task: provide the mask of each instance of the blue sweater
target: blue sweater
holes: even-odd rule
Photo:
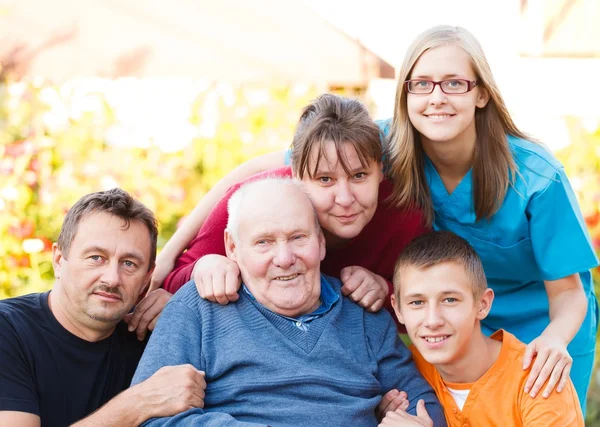
[[[384,309],[375,314],[367,312],[344,296],[323,316],[311,321],[308,329],[302,330],[291,321],[272,312],[252,299],[247,293],[241,292],[238,302],[223,307],[199,298],[194,282],[190,282],[174,295],[163,311],[140,362],[131,384],[136,384],[148,378],[163,366],[189,363],[206,373],[207,388],[204,409],[192,409],[170,418],[151,419],[147,426],[247,426],[268,425],[277,427],[320,426],[374,426],[378,424],[374,411],[383,393],[395,388],[407,391],[411,404],[409,412],[414,414],[417,400],[424,399],[435,426],[446,426],[443,411],[433,391],[417,370],[408,350],[399,339],[391,317]],[[322,280],[328,280],[339,294],[341,283],[336,279],[322,276]]]

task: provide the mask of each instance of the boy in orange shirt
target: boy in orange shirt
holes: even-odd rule
[[[398,318],[405,326],[412,342],[411,349],[418,368],[434,389],[444,408],[449,427],[484,426],[562,426],[583,426],[584,422],[576,393],[570,380],[562,392],[552,394],[547,398],[532,398],[523,390],[529,372],[522,369],[526,346],[510,333],[500,329],[489,338],[481,332],[480,322],[488,315],[494,296],[493,291],[488,287],[481,262],[477,254],[467,241],[450,232],[433,232],[417,238],[406,247],[398,259],[393,280],[395,288],[392,303]],[[423,402],[419,402],[417,416],[406,414],[401,408],[387,413],[380,426],[432,426]]]

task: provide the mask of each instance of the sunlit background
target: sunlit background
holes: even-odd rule
[[[420,31],[440,23],[464,26],[476,35],[484,47],[507,104],[520,127],[546,143],[566,165],[596,247],[600,248],[600,47],[600,2],[596,0],[434,0],[414,2],[399,0],[105,0],[0,0],[0,299],[51,288],[50,249],[69,206],[86,193],[118,186],[125,188],[155,211],[160,221],[160,248],[173,233],[178,223],[212,185],[236,165],[256,155],[287,147],[301,108],[321,92],[334,92],[363,99],[376,119],[389,117],[393,114],[394,75],[408,45]],[[600,425],[600,379],[595,375],[589,398],[587,425]],[[594,271],[597,285],[600,271]]]

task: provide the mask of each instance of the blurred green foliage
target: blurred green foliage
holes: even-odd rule
[[[593,243],[597,253],[600,255],[600,123],[586,124],[581,118],[573,117],[566,117],[566,123],[573,143],[555,154],[564,165],[578,199]],[[598,366],[597,360],[587,398],[586,426],[600,426],[600,380]],[[594,279],[596,291],[596,295],[600,295],[600,267],[596,267],[592,272]],[[598,354],[600,339],[600,334],[598,337],[596,354]]]
[[[191,97],[186,94],[189,106],[180,123],[169,118],[166,109],[164,122],[151,111],[156,107],[140,105],[142,116],[127,110],[126,100],[112,95],[114,88],[103,91],[93,84],[57,87],[41,84],[18,82],[0,86],[0,299],[48,289],[52,285],[51,246],[58,236],[64,215],[72,204],[87,193],[118,186],[128,191],[156,213],[160,226],[159,248],[174,232],[178,222],[216,181],[237,165],[256,155],[284,148],[289,142],[301,110],[317,93],[315,88],[297,86],[264,88],[236,87],[222,84],[199,87]],[[186,135],[176,130],[185,124],[191,130]],[[157,94],[155,101],[158,109],[161,99]],[[131,105],[144,101],[129,99]],[[170,97],[168,102],[177,103],[177,98]]]

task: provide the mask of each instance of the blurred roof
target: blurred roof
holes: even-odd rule
[[[262,81],[290,82],[295,81],[322,83],[333,85],[363,85],[375,77],[394,77],[394,68],[359,43],[335,28],[299,0],[180,0],[172,2],[152,0],[9,0],[8,6],[0,6],[0,59],[4,58],[4,65],[11,60],[27,64],[20,70],[28,76],[41,76],[58,82],[73,77],[99,76],[110,77],[130,76],[145,77],[181,76],[233,82]]]

